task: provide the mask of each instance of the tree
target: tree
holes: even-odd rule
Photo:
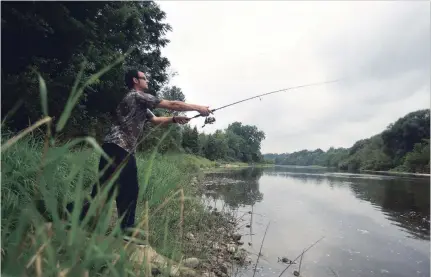
[[[198,155],[200,154],[199,141],[199,135],[196,125],[191,132],[190,141],[191,141],[190,146],[191,149],[193,154]]]
[[[217,158],[216,140],[214,136],[214,135],[209,134],[211,135],[208,135],[202,150],[205,157],[210,160],[216,160]]]
[[[177,86],[173,86],[171,87],[167,87],[163,88],[159,96],[163,99],[174,101],[178,101],[185,102],[185,96],[180,88],[176,87]],[[184,115],[184,112],[172,111],[165,111],[164,114],[167,115]],[[156,112],[160,113],[162,112],[158,111]]]
[[[167,80],[169,61],[161,55],[160,49],[169,42],[164,36],[172,28],[164,22],[165,14],[155,2],[96,2],[74,1],[72,2],[2,2],[2,117],[20,100],[24,102],[8,123],[11,130],[18,130],[26,127],[29,121],[33,122],[41,117],[39,101],[38,79],[33,70],[41,73],[47,83],[49,104],[49,115],[58,118],[63,109],[72,87],[84,61],[82,80],[86,80],[92,74],[110,64],[120,55],[132,48],[135,49],[124,62],[103,75],[97,83],[86,89],[73,113],[65,132],[67,136],[82,134],[97,127],[99,132],[103,132],[103,126],[109,124],[110,114],[124,93],[124,70],[133,67],[146,71],[150,78],[150,92],[156,94]],[[99,122],[99,118],[104,118],[103,122]]]
[[[416,143],[414,147],[412,152],[408,153],[405,157],[404,165],[407,169],[409,171],[414,172],[429,173],[430,169],[430,141],[428,138],[427,140],[423,140],[425,141],[421,143]]]
[[[430,109],[423,109],[425,110],[420,110],[410,113],[399,119],[393,124],[389,125],[387,129],[382,134],[384,152],[394,161],[394,167],[403,163],[402,159],[408,152],[412,151],[416,143],[421,143],[423,139],[429,139],[430,135]]]
[[[227,130],[237,135],[242,138],[244,142],[240,146],[241,160],[245,162],[250,162],[252,161],[259,162],[262,157],[260,152],[261,144],[262,140],[266,138],[264,132],[258,130],[256,126],[244,125],[239,122],[234,122],[228,126]]]
[[[200,151],[199,150],[199,135],[196,127],[195,126],[192,130],[189,125],[185,125],[183,129],[183,135],[182,146],[187,153],[190,153],[198,155]]]

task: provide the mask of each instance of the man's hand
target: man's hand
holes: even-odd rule
[[[181,125],[185,124],[189,122],[191,118],[189,118],[185,116],[175,116],[173,119],[175,123],[181,124]]]
[[[196,108],[196,112],[197,111],[201,114],[199,115],[206,116],[207,116],[213,112],[208,108],[210,107],[206,106],[199,106]]]

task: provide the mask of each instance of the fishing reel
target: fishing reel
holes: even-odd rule
[[[205,125],[209,124],[212,124],[216,121],[215,117],[211,117],[209,116],[205,118],[204,125],[203,124],[202,129]]]

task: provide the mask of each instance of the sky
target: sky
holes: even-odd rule
[[[357,140],[370,137],[381,132],[391,123],[410,112],[430,107],[430,3],[426,1],[331,1],[325,2],[293,1],[160,1],[159,5],[166,14],[166,22],[172,26],[172,31],[166,35],[170,42],[161,52],[170,60],[172,70],[178,74],[168,83],[181,88],[186,97],[186,102],[215,108],[256,95],[289,87],[344,78],[336,83],[290,90],[255,99],[215,112],[216,123],[202,128],[204,118],[193,119],[189,123],[207,134],[226,127],[236,121],[255,126],[264,132],[266,137],[261,146],[262,153],[289,153],[305,149],[313,150],[319,148],[325,151],[331,147],[351,147]],[[197,112],[187,112],[190,117]]]

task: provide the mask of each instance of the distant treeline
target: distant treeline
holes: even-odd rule
[[[426,109],[412,112],[399,119],[394,123],[390,124],[384,131],[367,139],[358,140],[351,148],[331,148],[326,152],[320,149],[311,151],[305,150],[292,153],[275,154],[271,153],[263,155],[265,159],[281,165],[296,165],[307,166],[314,165],[330,167],[336,167],[342,170],[349,170],[353,171],[362,170],[368,170],[383,171],[390,170],[408,172],[429,173],[430,169],[430,110]]]

